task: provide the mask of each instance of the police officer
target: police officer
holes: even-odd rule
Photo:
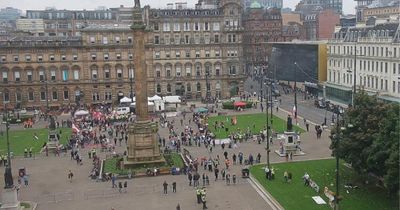
[[[28,155],[28,151],[26,147],[24,150],[24,156],[26,159]]]
[[[202,195],[201,198],[203,205],[203,210],[206,209],[207,209],[206,202],[206,196],[204,195]]]
[[[201,202],[201,198],[202,192],[201,194],[201,189],[197,188],[196,189],[197,203],[200,204]]]

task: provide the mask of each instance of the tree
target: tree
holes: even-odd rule
[[[340,158],[351,164],[355,171],[363,176],[371,173],[382,179],[389,192],[392,194],[398,193],[399,187],[399,141],[400,121],[399,114],[400,109],[398,104],[389,104],[378,100],[376,96],[369,96],[363,92],[356,95],[355,102],[356,106],[348,108],[345,112],[343,118],[340,122],[341,126],[347,127],[344,130],[340,129],[339,135],[336,127],[332,130],[331,135],[332,142],[330,147],[335,155],[337,147],[337,137],[340,138],[339,152],[338,154]],[[349,127],[350,123],[353,127]]]

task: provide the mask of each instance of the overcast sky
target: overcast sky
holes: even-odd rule
[[[121,5],[129,6],[133,6],[135,0],[71,0],[0,0],[0,8],[9,6],[18,8],[23,10],[30,9],[44,9],[47,7],[55,7],[58,9],[94,9],[99,6],[112,7],[118,7]],[[185,0],[141,0],[141,5],[143,6],[148,4],[152,7],[157,8],[161,8],[166,7],[166,3],[181,2],[185,2]],[[354,14],[355,1],[353,0],[343,0],[343,8],[345,14]],[[284,4],[284,7],[289,7],[293,8],[301,0],[283,0]],[[190,7],[194,7],[194,4],[198,2],[198,0],[186,0],[186,1]]]

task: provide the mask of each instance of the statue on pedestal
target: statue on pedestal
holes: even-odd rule
[[[134,8],[140,8],[140,0],[135,0],[134,3],[135,3]]]
[[[292,119],[290,115],[288,115],[287,122],[287,131],[292,131],[293,128]]]
[[[56,128],[56,124],[54,118],[51,116],[49,116],[50,120],[49,129],[51,130],[55,130]]]
[[[4,175],[5,185],[5,187],[3,188],[8,189],[12,188],[14,187],[12,174],[11,172],[11,168],[7,165]],[[8,162],[7,164],[9,164]]]

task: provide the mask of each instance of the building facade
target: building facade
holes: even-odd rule
[[[196,9],[187,9],[180,7],[173,9],[154,9],[150,11],[149,20],[149,25],[153,30],[150,49],[152,62],[148,66],[150,72],[149,79],[154,85],[150,92],[161,95],[180,95],[187,99],[221,98],[225,98],[242,94],[244,77],[243,68],[243,50],[242,46],[244,29],[242,23],[242,8],[239,0],[221,0],[218,5],[208,4],[203,3],[196,6]]]
[[[253,3],[251,8],[247,10],[244,16],[244,26],[245,30],[244,35],[244,40],[243,44],[244,48],[244,52],[243,56],[246,63],[247,69],[255,67],[253,66],[267,65],[269,57],[268,52],[271,50],[268,47],[267,42],[277,42],[282,41],[282,19],[281,15],[280,10],[276,8],[272,8],[264,9],[258,4]]]
[[[261,5],[261,7],[266,8],[275,8],[279,9],[283,8],[283,0],[250,0],[245,0],[244,3],[246,9],[247,9],[251,8],[251,4],[255,3],[255,2]]]
[[[27,32],[34,34],[36,36],[43,36],[44,34],[44,23],[43,19],[19,19],[17,20],[16,21],[16,28],[18,31]]]
[[[296,11],[299,12],[305,16],[316,12],[322,10],[329,9],[334,11],[339,14],[342,14],[342,8],[343,4],[342,0],[301,0],[296,6]]]
[[[43,19],[44,24],[45,32],[43,36],[80,36],[80,29],[86,27],[90,25],[102,25],[123,23],[122,21],[126,21],[126,17],[125,19],[122,14],[126,14],[126,9],[122,7],[121,8],[111,9],[85,10],[58,10],[53,8],[44,10],[27,10],[27,19]],[[116,15],[121,11],[122,15]],[[119,19],[121,22],[118,22]]]
[[[104,26],[92,25],[78,30],[80,36],[47,36],[39,37],[31,36],[15,37],[0,42],[0,103],[5,105],[7,109],[20,108],[39,108],[44,109],[48,105],[54,108],[77,104],[116,103],[124,96],[130,96],[132,87],[134,93],[133,54],[133,36],[129,25],[114,24]],[[190,9],[152,9],[148,6],[144,8],[144,19],[150,32],[146,38],[146,57],[148,77],[148,95],[179,95],[186,99],[225,98],[238,95],[243,93],[244,70],[242,39],[243,41],[242,10],[239,1],[231,0],[224,0],[213,7]]]
[[[303,25],[304,23],[305,36],[306,40],[327,40],[331,38],[334,32],[336,24],[337,26],[340,22],[340,15],[332,10],[330,9],[325,9],[312,14],[306,15],[304,18]]]
[[[327,46],[326,42],[297,41],[295,42],[270,43],[272,49],[270,67],[270,71],[274,72],[275,78],[282,81],[299,82],[298,87],[303,89],[315,95],[322,95],[323,91],[323,85],[326,81],[327,77]]]
[[[378,19],[395,19],[399,20],[400,18],[400,2],[396,3],[398,4],[394,4],[390,6],[376,7],[370,7],[364,8],[363,13],[363,21],[367,21],[368,19],[372,17]]]
[[[9,7],[5,7],[7,8],[1,8],[0,11],[0,22],[3,21],[13,21],[18,20],[22,13],[21,10],[15,8]]]
[[[130,28],[121,29],[115,28],[108,31],[96,29],[88,29],[82,32],[84,36],[67,38],[53,37],[42,38],[34,37],[15,39],[11,41],[1,42],[0,56],[1,86],[2,93],[1,101],[8,109],[17,108],[44,108],[47,104],[47,98],[50,107],[61,107],[79,102],[87,104],[96,103],[115,103],[119,97],[124,95],[129,96],[130,84],[129,69],[133,69],[131,52],[133,45]]]
[[[328,79],[326,85],[326,97],[331,100],[350,105],[352,97],[352,89],[356,86],[357,90],[364,90],[370,94],[376,94],[380,98],[389,101],[400,102],[400,50],[399,23],[394,23],[380,24],[372,27],[352,28],[343,28],[335,34],[335,38],[328,43]]]

